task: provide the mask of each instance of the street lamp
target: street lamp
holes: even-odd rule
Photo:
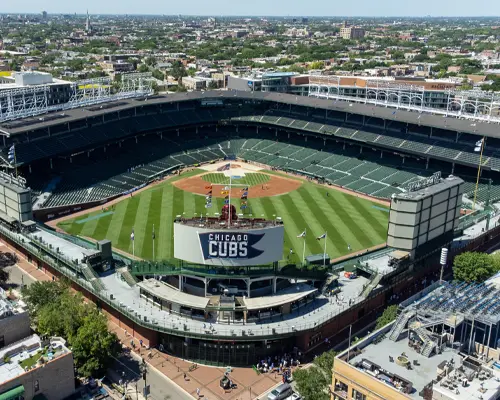
[[[147,374],[148,370],[147,369],[147,365],[144,359],[143,357],[142,362],[139,366],[140,372],[144,381],[143,396],[144,394],[145,400],[147,400],[149,392],[149,388],[147,385]]]

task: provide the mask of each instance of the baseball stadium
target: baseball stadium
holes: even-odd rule
[[[448,266],[438,264],[441,247],[450,248],[450,259],[466,250],[490,248],[499,239],[494,205],[499,199],[500,138],[497,124],[410,109],[277,93],[216,91],[129,98],[61,110],[48,110],[45,114],[3,119],[0,130],[3,140],[0,159],[5,171],[0,174],[0,239],[54,279],[65,276],[118,325],[151,346],[160,346],[168,353],[197,362],[216,365],[251,365],[261,358],[285,352],[310,354],[327,339],[344,339],[349,326],[361,327],[374,320],[391,300],[407,298],[420,289],[420,282],[441,273],[450,274]]]

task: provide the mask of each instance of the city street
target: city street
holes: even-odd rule
[[[112,371],[108,372],[113,381],[117,381],[120,379],[127,383],[127,392],[133,399],[135,394],[137,400],[142,398],[144,383],[140,371],[140,367],[141,359],[136,354],[132,353],[122,355],[121,357],[117,358]],[[150,385],[150,394],[147,399],[158,400],[165,400],[169,399],[176,400],[190,400],[194,398],[191,396],[170,380],[149,365],[147,371],[147,384]]]

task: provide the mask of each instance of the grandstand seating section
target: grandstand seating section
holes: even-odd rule
[[[437,130],[430,136],[425,127],[409,127],[398,121],[388,122],[385,127],[375,119],[368,117],[363,126],[363,117],[351,115],[345,120],[342,113],[330,112],[328,116],[288,111],[269,110],[258,113],[253,109],[204,109],[187,108],[120,119],[109,117],[112,122],[103,124],[98,121],[71,132],[59,133],[49,137],[36,137],[32,140],[15,145],[17,161],[26,164],[58,155],[89,150],[89,159],[77,162],[63,172],[61,182],[43,204],[44,208],[96,201],[116,196],[150,182],[176,168],[234,156],[278,168],[322,178],[333,184],[381,198],[389,198],[392,194],[400,192],[411,182],[434,172],[420,163],[402,165],[401,157],[392,155],[395,151],[441,159],[447,162],[478,164],[480,155],[473,151],[477,137],[465,133],[450,138],[450,132]],[[303,132],[318,133],[334,139],[339,138],[340,142],[316,140],[306,143],[303,137],[293,135],[289,140],[256,137],[254,128],[240,127],[240,131],[251,130],[251,134],[239,134],[234,127],[228,126],[224,134],[214,135],[214,127],[200,127],[195,139],[179,137],[173,132],[166,132],[162,138],[159,134],[132,137],[141,132],[152,132],[184,125],[202,124],[221,120],[231,121],[238,124],[266,124],[282,128],[293,128]],[[500,147],[493,140],[484,151],[483,165],[500,170]],[[35,196],[43,191],[43,185],[34,177],[28,181],[33,187]],[[482,183],[478,192],[478,201],[486,201],[487,185]],[[387,148],[382,157],[369,150],[370,144]],[[350,143],[365,143],[367,150],[360,154],[360,147],[342,144],[344,138]],[[494,183],[490,201],[500,199],[500,188]],[[475,186],[473,182],[467,182],[465,194],[472,198]],[[102,149],[90,150],[114,141],[103,155]]]
[[[396,150],[416,153],[423,156],[438,157],[451,162],[458,162],[479,165],[479,154],[473,150],[478,137],[464,134],[458,136],[457,143],[454,136],[451,140],[438,130],[433,135],[429,137],[416,127],[408,129],[403,124],[399,125],[395,122],[389,123],[387,127],[370,125],[369,118],[363,126],[362,120],[349,118],[347,122],[334,118],[328,118],[317,116],[293,115],[287,112],[269,111],[262,115],[248,115],[231,118],[235,121],[243,121],[276,125],[281,127],[296,128],[306,131],[330,135],[360,142],[378,144],[392,148]],[[483,163],[485,167],[500,169],[500,148],[497,143],[489,144],[485,148]]]
[[[390,166],[391,160],[373,160],[356,158],[356,153],[350,149],[345,150],[332,148],[319,149],[304,147],[304,143],[298,144],[277,142],[271,139],[236,137],[230,139],[182,140],[182,138],[161,138],[155,134],[139,138],[137,143],[132,138],[119,149],[120,157],[113,157],[114,153],[95,155],[95,162],[76,165],[62,175],[62,180],[42,206],[45,208],[96,201],[116,196],[147,183],[177,167],[196,164],[224,158],[232,154],[247,160],[318,177],[324,177],[328,182],[377,197],[389,197],[394,193],[400,192],[407,183],[418,178],[419,171],[410,172],[399,170],[395,162]],[[432,170],[424,173],[431,174]],[[385,165],[379,162],[384,161]]]

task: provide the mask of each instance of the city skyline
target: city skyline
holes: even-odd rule
[[[156,0],[138,3],[127,0],[120,2],[119,7],[120,12],[117,13],[117,4],[113,2],[102,2],[95,0],[89,0],[84,3],[84,10],[81,3],[64,2],[60,0],[51,0],[44,2],[43,6],[34,0],[27,0],[22,3],[16,3],[4,4],[0,13],[35,13],[43,9],[52,14],[61,14],[70,13],[85,14],[87,7],[91,14],[112,14],[160,15],[227,16],[320,16],[328,17],[341,16],[378,17],[423,17],[427,16],[436,17],[463,17],[500,16],[500,2],[496,3],[486,0],[477,0],[472,10],[469,3],[464,0],[436,2],[429,0],[422,0],[417,7],[408,7],[406,3],[399,3],[386,0],[375,2],[367,0],[359,0],[355,3],[349,3],[333,4],[324,0],[317,0],[313,2],[291,4],[282,0],[278,0],[271,3],[261,0],[254,0],[251,5],[247,3],[239,4],[232,3],[229,9],[227,1],[217,0],[210,2],[199,0],[192,0],[189,7],[182,4],[167,5]]]

